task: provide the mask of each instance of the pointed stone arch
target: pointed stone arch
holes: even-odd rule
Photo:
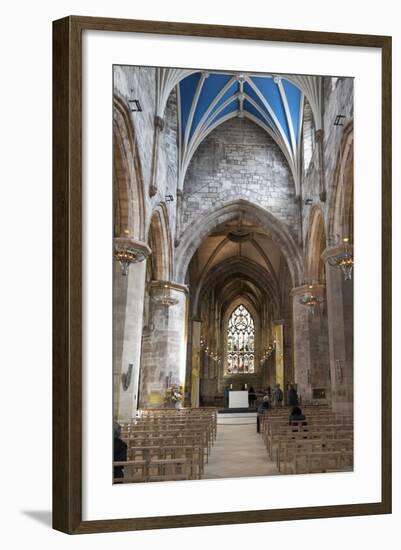
[[[353,124],[351,121],[344,129],[343,134],[338,151],[337,158],[329,200],[327,231],[328,244],[332,246],[338,243],[342,238],[347,237],[353,242]]]
[[[238,275],[247,279],[256,285],[268,298],[274,308],[275,314],[279,316],[279,299],[278,301],[279,291],[276,282],[268,271],[255,262],[249,259],[245,262],[237,257],[233,257],[218,264],[211,269],[200,284],[194,297],[194,311],[195,315],[200,315],[199,305],[202,300],[203,295],[211,289],[214,281],[219,280],[225,281],[232,275]]]
[[[310,220],[306,243],[305,266],[305,273],[309,283],[324,283],[325,279],[324,262],[321,256],[326,248],[326,233],[323,213],[319,206],[313,206],[310,216]]]
[[[177,282],[184,282],[188,267],[191,259],[199,246],[218,225],[231,221],[241,215],[243,220],[247,220],[258,225],[272,240],[278,244],[288,265],[292,280],[293,286],[297,286],[302,279],[302,261],[299,247],[284,224],[264,208],[241,199],[229,202],[199,216],[196,222],[185,230],[176,251],[175,278]]]
[[[125,101],[114,95],[113,102],[113,176],[114,198],[114,236],[119,237],[130,237],[141,242],[145,241],[145,226],[146,212],[143,192],[144,186],[141,164],[130,113]]]
[[[166,281],[171,281],[173,273],[173,255],[172,240],[167,209],[165,203],[159,203],[153,211],[150,222],[148,238],[149,245],[152,251],[151,258],[152,276],[153,280]]]

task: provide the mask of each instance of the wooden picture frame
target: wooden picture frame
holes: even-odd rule
[[[73,534],[245,523],[391,513],[391,66],[391,37],[275,29],[238,27],[71,16],[53,22],[53,297],[54,301],[53,320],[53,528],[69,534]],[[82,161],[81,150],[82,98],[81,78],[82,64],[82,34],[83,30],[95,30],[218,38],[374,48],[381,50],[382,68],[382,347],[381,375],[382,379],[382,460],[382,496],[379,502],[322,506],[151,517],[82,521],[82,257],[82,212],[81,193]]]

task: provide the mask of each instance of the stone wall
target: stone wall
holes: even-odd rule
[[[151,309],[152,321],[143,333],[141,361],[140,406],[145,408],[157,407],[163,404],[164,393],[166,388],[171,384],[185,385],[187,342],[187,297],[185,292],[175,289],[170,292],[178,302],[170,307],[152,302]]]
[[[351,283],[347,282],[333,285],[332,280],[342,279],[342,275],[338,274],[335,269],[326,265],[327,285],[327,301],[323,306],[323,316],[319,319],[308,320],[309,333],[297,339],[294,350],[298,357],[297,361],[298,375],[301,385],[305,386],[304,397],[309,399],[313,388],[326,388],[326,396],[334,399],[333,406],[339,410],[339,403],[345,402],[350,404],[352,399],[352,348],[353,320]],[[318,205],[324,215],[326,241],[325,246],[329,246],[328,237],[328,216],[333,191],[336,166],[339,160],[339,150],[344,130],[353,122],[353,97],[354,83],[352,78],[328,78],[323,79],[323,161],[325,184],[327,196],[325,201],[321,201],[319,195],[319,142],[315,139],[310,163],[303,175],[302,184],[302,228],[304,252],[305,254],[313,206]],[[335,381],[335,360],[343,362],[347,383],[338,389]],[[298,306],[294,308],[294,324],[300,325],[303,312]],[[341,121],[342,126],[334,126],[336,115],[346,115]],[[310,340],[308,347],[301,343],[303,338]],[[312,205],[305,205],[306,199],[312,199]],[[304,367],[310,371],[309,375],[305,372]],[[340,342],[336,341],[341,333]],[[300,327],[296,330],[300,334]]]
[[[323,120],[323,152],[325,185],[327,194],[327,198],[325,202],[320,201],[319,194],[319,173],[318,144],[314,139],[314,147],[310,164],[302,179],[302,228],[304,245],[309,225],[309,216],[313,205],[319,205],[322,209],[326,222],[328,217],[328,210],[334,183],[334,177],[340,144],[344,129],[353,119],[354,105],[353,107],[354,82],[353,78],[334,78],[328,77],[323,79],[323,103],[324,107]],[[346,115],[342,122],[343,126],[333,126],[337,115]],[[312,205],[305,205],[306,198],[312,199]]]
[[[149,195],[149,187],[152,180],[153,147],[155,134],[156,84],[156,69],[147,67],[121,66],[114,66],[114,93],[124,100],[127,104],[130,99],[139,99],[142,110],[141,112],[132,112],[131,117],[134,130],[135,139],[137,143],[145,190],[144,196],[145,200],[146,217],[148,229],[152,212],[157,204],[164,202],[166,195],[172,195],[174,200],[168,203],[169,221],[173,240],[176,221],[176,199],[178,160],[178,149],[177,140],[178,132],[177,99],[175,90],[170,94],[164,114],[164,127],[161,132],[158,151],[157,182],[158,192],[152,199]]]
[[[164,202],[167,195],[173,196],[173,201],[166,202],[168,210],[170,229],[173,241],[174,241],[176,225],[177,199],[176,193],[178,178],[178,144],[177,146],[178,134],[177,99],[175,89],[169,96],[165,112],[164,121],[164,127],[160,137],[159,149],[157,186],[159,190],[157,196],[157,201]]]
[[[142,112],[132,112],[131,117],[139,152],[141,166],[144,179],[145,187],[147,190],[151,176],[154,120],[156,101],[156,72],[155,68],[126,66],[114,66],[114,93],[127,102],[133,99],[138,99],[142,108]]]
[[[232,200],[244,199],[267,209],[287,226],[292,235],[297,239],[299,235],[299,219],[298,208],[294,201],[295,191],[292,176],[286,160],[280,149],[269,135],[255,124],[245,119],[233,118],[224,123],[215,130],[201,143],[189,165],[184,184],[183,204],[181,215],[181,231],[191,224],[201,212],[209,211]]]
[[[323,89],[323,164],[327,199],[322,201],[320,184],[319,145],[315,138],[310,163],[303,174],[301,186],[301,203],[295,202],[295,189],[288,163],[277,145],[267,133],[249,120],[236,118],[223,123],[204,140],[196,151],[187,171],[182,196],[177,196],[178,164],[178,125],[176,92],[172,92],[167,103],[159,141],[155,140],[156,72],[154,68],[139,67],[116,67],[114,74],[114,92],[121,100],[139,99],[143,111],[131,113],[144,189],[145,226],[147,235],[152,214],[159,203],[166,203],[169,231],[174,243],[178,210],[180,235],[190,227],[199,216],[235,200],[242,199],[263,208],[284,224],[297,243],[302,243],[305,252],[312,206],[317,204],[322,210],[327,229],[328,209],[330,205],[339,148],[344,130],[353,120],[353,80],[325,78]],[[326,315],[320,325],[309,319],[304,307],[300,305],[298,291],[291,298],[289,275],[281,270],[278,274],[280,281],[280,306],[284,329],[285,382],[296,381],[300,386],[304,399],[311,399],[313,387],[328,387],[329,355],[332,381],[339,361],[344,365],[344,381],[332,388],[337,404],[346,406],[352,397],[352,291],[328,282],[328,329]],[[187,318],[186,300],[181,292],[179,304],[169,309],[155,308],[146,289],[144,293],[147,324],[143,332],[141,367],[141,400],[145,406],[156,406],[168,381],[184,382],[183,365],[187,364],[187,390],[191,381],[191,345],[185,354]],[[135,412],[129,403],[136,389],[121,393],[121,373],[129,362],[139,363],[140,332],[135,328],[135,346],[132,326],[136,328],[143,315],[143,301],[134,299],[119,320],[115,319],[115,353],[122,357],[113,360],[121,365],[115,372],[116,388],[120,388],[115,394],[116,417],[128,417]],[[221,383],[240,382],[262,387],[267,379],[267,372],[261,373],[257,365],[257,374],[231,380],[221,377],[222,364],[205,357],[201,362],[201,395],[210,399],[222,389]],[[145,263],[141,271],[141,279],[130,292],[124,280],[115,295],[121,299],[113,305],[122,311],[126,300],[145,284]],[[222,331],[217,322],[211,344],[221,351],[224,345],[217,335]],[[338,334],[332,328],[338,323],[342,324],[347,335],[338,343]],[[334,126],[335,116],[344,114],[343,126]],[[157,187],[156,195],[150,196],[149,190],[152,183]],[[157,144],[157,170],[154,165],[155,142]],[[305,205],[305,198],[313,200],[311,206]],[[188,329],[189,342],[193,336]],[[165,202],[168,195],[174,200]],[[331,280],[339,274],[332,273]],[[341,313],[336,311],[341,303]]]
[[[154,406],[161,403],[167,377],[182,383],[182,372],[185,359],[182,350],[182,337],[185,331],[185,297],[179,296],[184,303],[173,307],[171,311],[165,308],[157,308],[152,304],[149,289],[145,287],[146,268],[145,263],[131,265],[127,279],[118,274],[115,279],[114,291],[116,299],[113,304],[114,330],[114,356],[113,360],[114,382],[114,416],[120,420],[128,420],[134,416],[136,411],[140,368],[140,401],[143,406]],[[177,141],[178,125],[176,92],[172,92],[167,103],[164,116],[164,123],[157,143],[155,119],[156,93],[156,69],[146,67],[116,66],[114,70],[114,94],[129,108],[129,100],[138,99],[142,110],[130,113],[137,154],[138,167],[137,180],[143,187],[145,238],[148,239],[152,214],[161,203],[166,203],[168,220],[166,230],[171,236],[169,242],[173,241],[176,223],[176,198],[178,151]],[[121,374],[131,362],[134,366],[135,375],[129,390],[125,392],[121,383]],[[123,287],[136,274],[131,291]],[[149,191],[152,183],[156,183],[157,191],[151,198]],[[133,239],[140,239],[139,235],[132,234]],[[153,163],[157,157],[157,171]],[[173,200],[165,201],[168,194]],[[150,255],[146,262],[153,261]],[[158,143],[156,156],[154,147]]]

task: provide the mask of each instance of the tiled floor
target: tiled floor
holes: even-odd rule
[[[208,464],[205,465],[203,479],[239,477],[249,477],[261,475],[271,475],[278,474],[276,466],[269,458],[260,435],[256,431],[256,414],[252,421],[248,418],[244,419],[238,418],[230,423],[225,419],[220,419],[217,432],[217,438],[210,455]]]

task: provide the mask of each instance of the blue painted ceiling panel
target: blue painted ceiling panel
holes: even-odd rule
[[[232,77],[232,75],[211,74],[206,79],[203,84],[201,92],[196,107],[192,124],[191,133],[198,125],[201,119],[213,101],[220,92]]]
[[[244,92],[248,95],[255,101],[269,119],[271,118],[271,116],[268,111],[268,110],[265,105],[261,99],[251,86],[247,83],[245,83],[244,86]]]
[[[244,110],[257,118],[263,123],[270,127],[271,128],[272,126],[266,117],[261,116],[260,112],[247,100],[245,100],[244,103]]]
[[[287,80],[283,79],[282,81],[290,111],[291,115],[292,122],[296,139],[298,138],[299,124],[300,117],[301,97],[301,91],[297,87]]]
[[[260,77],[252,77],[252,81],[256,84],[272,108],[276,117],[288,140],[290,140],[290,135],[287,123],[287,119],[285,113],[284,106],[281,97],[279,89],[277,85],[272,78]]]
[[[276,134],[284,134],[289,142],[286,148],[291,149],[290,128],[291,124],[297,141],[298,137],[301,102],[301,91],[294,85],[283,78],[281,80],[285,98],[288,104],[290,116],[288,122],[279,86],[272,76],[249,75],[245,77],[251,80],[263,97],[264,102],[246,80],[243,83],[243,91],[261,108],[262,114],[248,101],[244,100],[243,106],[244,110],[252,114],[273,129]],[[203,128],[205,128],[238,109],[240,105],[236,95],[240,90],[240,83],[236,79],[217,102],[216,99],[225,86],[235,75],[229,74],[210,73],[204,82],[198,99],[194,107],[194,115],[189,133],[190,141],[200,130],[200,121],[211,106],[211,111]],[[181,138],[183,139],[189,120],[189,114],[195,99],[197,87],[202,73],[198,72],[186,77],[180,82],[181,112]],[[234,100],[213,120],[213,114],[230,98]],[[264,101],[268,104],[275,117],[277,122],[274,121]]]
[[[234,112],[239,108],[239,104],[238,100],[234,100],[220,112],[217,118],[220,120],[221,119],[228,114]],[[214,120],[213,124],[215,122]]]
[[[218,102],[216,104],[211,111],[210,116],[231,96],[235,96],[236,92],[237,94],[239,90],[239,85],[237,81],[234,81],[233,83]]]
[[[191,109],[192,102],[196,91],[197,86],[201,76],[201,73],[195,73],[181,80],[180,85],[180,89],[181,111],[182,136],[184,135],[185,129],[187,126],[189,113]]]

